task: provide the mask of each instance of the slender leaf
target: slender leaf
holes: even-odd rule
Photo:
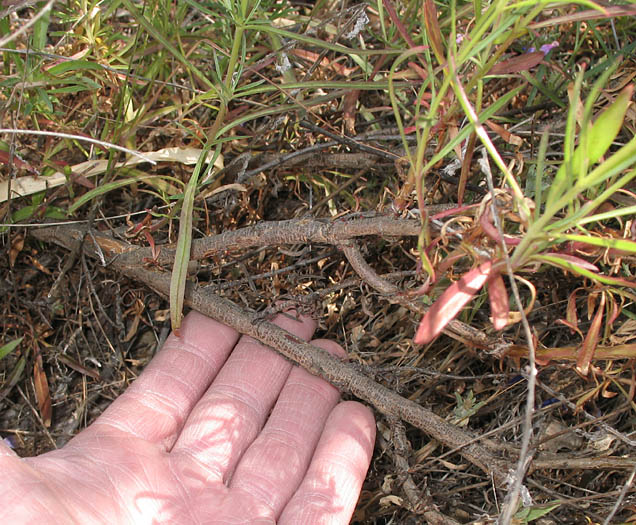
[[[0,359],[4,358],[6,356],[12,352],[21,342],[23,340],[23,336],[19,338],[6,344],[1,347],[0,348]]]
[[[424,5],[423,10],[427,36],[432,48],[439,63],[442,64],[445,62],[445,53],[443,43],[443,38],[440,30],[436,8],[434,2],[431,0],[424,0]]]
[[[503,277],[500,272],[494,272],[488,280],[487,284],[493,327],[497,330],[501,330],[507,326],[509,314],[509,300]]]
[[[595,246],[614,249],[630,253],[636,253],[636,242],[626,239],[618,238],[600,237],[584,235],[568,234],[561,234],[554,237],[559,240],[565,240],[575,242],[579,242]]]
[[[440,334],[447,324],[456,317],[461,310],[481,289],[491,274],[494,264],[490,259],[468,272],[446,289],[425,314],[420,323],[414,340],[415,344],[427,344]]]
[[[119,188],[132,184],[144,181],[157,175],[141,175],[119,180],[104,184],[84,194],[75,201],[69,208],[68,213],[72,214],[85,204],[97,197]]]
[[[592,222],[598,222],[619,217],[626,215],[636,215],[636,205],[627,207],[615,209],[610,211],[597,214],[580,219],[577,223],[579,225],[583,225]]]
[[[458,135],[448,142],[434,155],[431,158],[424,168],[425,173],[452,151],[455,147],[468,137],[474,130],[474,126],[464,126]],[[479,116],[479,122],[484,122],[495,115],[499,109],[503,107],[523,89],[523,85],[506,93],[500,97],[492,104],[487,107]]]
[[[576,123],[576,110],[583,80],[583,71],[580,71],[575,80],[573,86],[569,89],[570,101],[570,110],[567,117],[564,144],[564,157],[563,162],[556,175],[546,197],[546,211],[552,208],[553,203],[559,199],[568,185],[567,182],[571,180],[572,172],[572,158],[574,154]]]
[[[50,75],[58,76],[70,71],[89,70],[97,70],[101,71],[105,68],[100,64],[85,60],[67,60],[69,61],[64,61],[51,67],[46,70]]]
[[[549,129],[546,129],[542,135],[539,146],[535,176],[535,203],[534,218],[537,219],[541,212],[542,204],[543,179],[545,167],[545,160],[550,137]]]
[[[203,149],[186,187],[183,198],[179,224],[179,231],[170,286],[170,312],[172,329],[178,335],[181,324],[185,290],[192,238],[192,228],[194,201],[197,191],[199,178],[211,147],[209,142]],[[214,169],[214,161],[208,164],[208,170]]]
[[[579,350],[577,358],[577,369],[585,376],[588,372],[590,363],[593,358],[596,349],[598,345],[600,332],[605,305],[606,295],[602,292],[600,304],[597,309],[588,332]]]
[[[607,276],[595,273],[569,261],[564,260],[560,257],[556,257],[547,255],[533,255],[530,259],[546,263],[554,266],[559,267],[590,279],[595,282],[599,282],[603,284],[636,288],[636,282],[621,278]]]
[[[166,39],[162,33],[157,30],[137,8],[131,0],[121,0],[122,3],[134,19],[156,40],[180,62],[198,78],[210,89],[214,90],[216,89],[212,82],[184,56],[182,52]]]
[[[51,16],[51,9],[47,9],[45,13],[44,13],[38,18],[33,27],[33,35],[31,41],[31,47],[36,51],[43,51],[48,43],[48,32]],[[44,6],[44,2],[41,2],[40,7]]]

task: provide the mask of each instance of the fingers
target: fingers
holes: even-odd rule
[[[231,479],[230,488],[231,492],[239,492],[259,502],[272,512],[273,516],[278,516],[302,480],[324,427],[327,418],[339,399],[339,392],[327,382],[298,367],[294,367],[262,432],[245,453]],[[343,350],[335,343],[330,341],[316,341],[311,344],[319,346],[335,354],[344,354]]]
[[[180,338],[171,333],[161,350],[127,391],[115,401],[111,405],[97,421],[75,439],[75,444],[98,435],[111,435],[121,433],[158,443],[167,449],[171,447],[193,407],[201,397],[225,362],[238,339],[238,332],[196,312],[191,312],[183,320]]]
[[[178,440],[171,451],[173,458],[183,465],[193,461],[186,470],[194,474],[197,470],[205,472],[207,479],[224,480],[232,471],[247,447],[255,440],[276,401],[292,367],[290,362],[250,337],[242,337],[235,349],[207,392],[193,410]],[[309,339],[315,328],[315,323],[307,318],[297,321],[287,315],[279,315],[273,322],[279,326],[303,339]]]
[[[300,486],[277,521],[278,525],[305,523],[320,525],[349,523],[359,496],[372,456],[375,438],[375,423],[372,411],[358,402],[343,402],[334,409],[328,419],[309,468]]]
[[[0,439],[0,457],[17,457],[17,455],[14,450],[11,449],[6,442],[2,439]]]

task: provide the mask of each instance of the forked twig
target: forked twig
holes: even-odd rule
[[[402,305],[418,315],[423,315],[428,308],[421,301],[400,292],[397,287],[376,273],[364,260],[352,239],[365,236],[376,235],[391,237],[418,236],[421,230],[421,224],[419,220],[377,215],[377,216],[348,219],[329,220],[308,218],[279,221],[263,221],[255,225],[225,232],[192,241],[190,260],[200,260],[216,254],[255,247],[274,246],[283,244],[318,243],[329,244],[340,247],[359,277],[373,288],[382,293],[385,299]],[[119,261],[129,266],[143,265],[145,260],[149,259],[166,268],[170,267],[174,259],[175,249],[171,246],[162,246],[158,255],[153,255],[152,248],[141,248],[121,243],[118,246]],[[452,320],[443,333],[471,346],[484,349],[493,349],[502,342],[489,337],[485,334],[458,320]]]
[[[371,404],[380,412],[404,420],[450,448],[457,449],[463,457],[490,475],[498,482],[503,482],[509,467],[508,462],[497,456],[493,452],[476,441],[474,436],[447,421],[431,411],[410,400],[404,398],[361,373],[355,367],[332,356],[320,348],[309,344],[262,318],[259,314],[246,311],[230,301],[215,294],[210,290],[187,283],[184,304],[233,328],[239,332],[253,337],[312,373],[325,379],[336,386]],[[132,249],[127,244],[100,233],[95,233],[94,240],[100,245],[96,247],[85,241],[83,249],[88,256],[96,257],[99,250],[112,259],[110,266],[128,277],[144,283],[162,296],[169,295],[170,273],[147,268],[140,264],[130,264]],[[46,228],[32,231],[33,235],[43,241],[54,242],[69,249],[81,231],[73,225],[64,227]]]

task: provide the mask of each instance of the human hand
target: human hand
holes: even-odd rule
[[[65,447],[33,458],[20,458],[0,441],[0,469],[3,485],[0,494],[0,523],[127,523],[284,524],[344,524],[350,521],[372,454],[376,426],[371,411],[357,402],[340,402],[336,388],[293,365],[271,350],[217,322],[192,311],[184,320],[180,338],[170,335],[163,348],[133,384],[96,421],[70,441]],[[280,315],[275,323],[303,339],[309,339],[315,327],[311,320],[296,321]],[[344,352],[333,342],[320,340],[313,343],[337,355]]]

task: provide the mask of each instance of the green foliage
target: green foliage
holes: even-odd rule
[[[11,341],[0,347],[0,359],[2,359],[14,351],[22,341],[23,337],[18,338],[18,339]]]
[[[514,519],[518,521],[515,523],[524,524],[529,523],[542,517],[548,514],[560,506],[560,503],[555,503],[557,504],[536,506],[523,507],[515,514]]]

